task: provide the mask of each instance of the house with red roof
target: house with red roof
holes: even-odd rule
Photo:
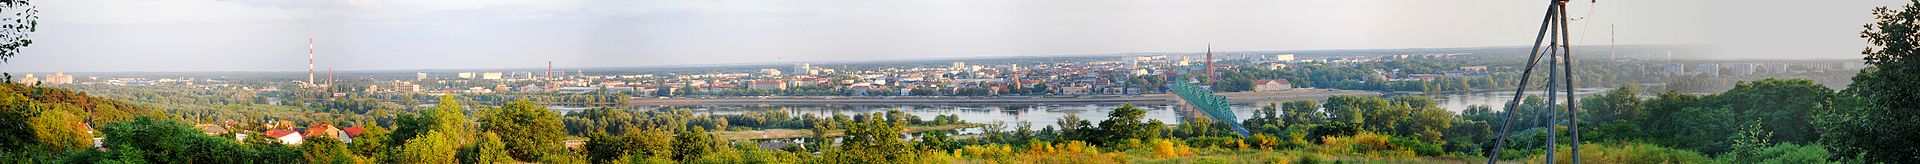
[[[350,143],[351,141],[350,134],[349,136],[346,132],[331,125],[325,124],[318,124],[307,127],[305,134],[304,132],[306,138],[319,138],[323,137],[328,138],[333,138],[339,141],[344,142]]]
[[[301,144],[304,140],[304,136],[302,136],[300,132],[294,130],[282,129],[274,129],[266,131],[263,135],[267,137],[275,139],[280,141],[281,143],[291,145],[296,145]]]

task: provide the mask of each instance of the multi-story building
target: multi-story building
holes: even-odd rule
[[[404,93],[408,93],[419,92],[420,90],[420,86],[416,84],[409,82],[402,81],[398,81],[395,85],[394,90],[397,92]]]
[[[35,75],[31,74],[26,74],[24,78],[22,78],[16,82],[18,82],[23,84],[32,85],[33,85],[40,82],[40,79],[35,77]]]
[[[782,90],[786,89],[786,82],[777,80],[755,80],[749,85],[749,89],[758,90]]]
[[[1708,63],[1709,64],[1700,64],[1695,67],[1695,72],[1712,76],[1720,76],[1719,64]]]
[[[1727,73],[1731,76],[1742,76],[1751,75],[1755,73],[1755,64],[1745,63],[1736,63],[1734,64],[1729,64],[1728,69],[1729,69]]]
[[[48,80],[51,81],[49,84],[68,84],[73,83],[73,77],[70,75],[65,74],[62,72],[57,72],[57,73],[49,77]]]
[[[481,78],[487,80],[499,80],[504,75],[500,72],[485,72],[487,73],[483,73]]]
[[[1678,64],[1671,64],[1664,66],[1663,69],[1662,68],[1661,73],[1668,75],[1677,75],[1686,73],[1685,69],[1682,65]]]

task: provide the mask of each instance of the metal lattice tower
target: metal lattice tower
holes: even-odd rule
[[[1573,163],[1580,163],[1579,152],[1580,138],[1577,117],[1577,100],[1574,88],[1575,84],[1572,77],[1573,65],[1570,48],[1570,37],[1568,33],[1568,20],[1565,9],[1567,0],[1549,0],[1551,2],[1543,20],[1517,87],[1512,100],[1507,104],[1505,114],[1498,136],[1493,147],[1487,149],[1489,155],[1487,163],[1492,164],[1498,161],[1499,153],[1505,142],[1514,120],[1513,113],[1525,92],[1533,70],[1539,63],[1544,52],[1548,72],[1546,88],[1546,115],[1549,129],[1547,141],[1545,147],[1546,163],[1553,164],[1558,134],[1553,130],[1560,118],[1553,102],[1556,97],[1564,93],[1568,117],[1565,117],[1570,126],[1569,130],[1572,141],[1570,156]],[[1543,46],[1542,41],[1548,43]]]

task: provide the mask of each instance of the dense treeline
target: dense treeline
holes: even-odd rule
[[[1441,74],[1447,71],[1458,71],[1460,67],[1477,66],[1507,66],[1524,64],[1525,60],[1483,55],[1469,55],[1449,58],[1406,60],[1391,60],[1368,63],[1302,63],[1279,69],[1255,68],[1238,69],[1222,72],[1214,90],[1226,92],[1248,91],[1253,89],[1253,80],[1262,79],[1287,79],[1297,87],[1306,87],[1399,92],[1449,92],[1485,89],[1513,88],[1518,80],[1519,72],[1501,70],[1518,70],[1518,68],[1492,67],[1497,70],[1482,72],[1465,72],[1470,76],[1450,76],[1425,80],[1394,81],[1379,75],[1375,70],[1386,71],[1385,73],[1406,75],[1415,74]],[[1581,87],[1601,87],[1662,81],[1667,78],[1638,63],[1599,62],[1597,63],[1584,63],[1576,69],[1582,69],[1573,76],[1582,79]],[[1537,71],[1533,76],[1544,77],[1546,71]],[[1538,87],[1542,84],[1535,84],[1529,87]]]
[[[17,83],[0,83],[0,132],[7,135],[0,135],[0,148],[7,151],[0,151],[0,163],[51,162],[61,158],[65,152],[77,152],[92,147],[92,125],[102,125],[142,117],[164,116],[145,107],[91,96],[85,93],[59,88],[36,87]]]

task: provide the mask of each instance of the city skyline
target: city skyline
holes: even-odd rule
[[[484,1],[453,4],[413,1],[164,1],[83,0],[42,2],[43,29],[34,36],[37,44],[0,68],[9,72],[196,71],[298,71],[302,54],[301,39],[314,38],[318,67],[342,70],[461,69],[484,68],[536,68],[549,59],[567,67],[615,67],[926,59],[1147,52],[1200,52],[1208,43],[1220,51],[1270,51],[1518,46],[1527,45],[1545,1],[1380,2],[1210,1],[1187,3],[1130,2],[1104,3],[977,1],[856,2],[844,1],[809,3],[746,1],[571,1],[535,3],[516,1]],[[1570,12],[1588,20],[1574,22],[1575,45],[1604,45],[1612,38],[1619,44],[1704,44],[1724,51],[1702,57],[1794,59],[1855,57],[1864,44],[1852,35],[1871,17],[1864,10],[1887,2],[1814,3],[1791,1],[1764,1],[1740,3],[1602,1],[1598,4],[1576,2]],[[1821,25],[1773,25],[1767,22],[1782,19]],[[1610,24],[1617,37],[1608,38]],[[1772,12],[1790,8],[1800,12]],[[1771,31],[1807,31],[1779,34]]]

